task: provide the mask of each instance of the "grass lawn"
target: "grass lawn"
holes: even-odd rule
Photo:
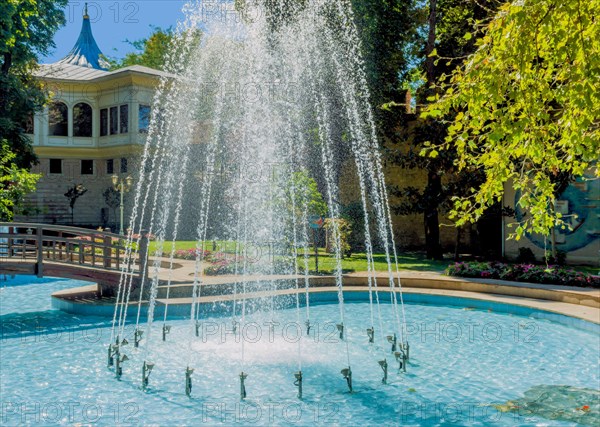
[[[398,265],[401,270],[409,270],[426,271],[443,272],[450,262],[446,260],[438,261],[426,259],[423,254],[408,252],[398,254]],[[356,253],[342,260],[342,268],[345,272],[360,271],[367,271],[367,259],[365,253]],[[322,273],[335,271],[336,266],[336,261],[335,257],[320,249],[319,254],[319,271]],[[375,271],[388,271],[388,266],[386,260],[385,254],[374,254]],[[309,260],[309,271],[315,271],[315,258],[313,253]],[[299,259],[300,266],[304,266],[304,261],[301,255]]]
[[[430,271],[441,272],[446,268],[450,261],[446,260],[442,261],[427,260],[423,254],[408,252],[399,254],[398,255],[399,268],[405,270]],[[356,253],[347,258],[343,259],[342,266],[343,270],[348,272],[357,271],[367,271],[367,261],[365,253]],[[319,271],[322,273],[332,272],[335,270],[336,260],[334,256],[328,253],[323,248],[319,248]],[[374,254],[375,269],[378,271],[387,271],[387,266],[385,254]],[[223,252],[230,253],[235,253],[235,243],[230,241],[216,241],[217,248]],[[186,250],[193,249],[197,246],[195,241],[177,241],[175,244],[175,250]],[[315,271],[315,259],[314,254],[311,250],[309,261],[309,271]],[[163,256],[167,256],[170,252],[172,247],[172,242],[165,242],[163,249]],[[151,241],[149,247],[151,254],[155,252],[157,248],[157,242]],[[205,243],[205,249],[212,250],[213,243],[210,241]],[[299,255],[299,263],[302,267],[304,263],[303,256]]]
[[[406,270],[442,272],[453,260],[449,259],[438,261],[426,259],[422,253],[410,252],[403,252],[398,254],[399,269]],[[356,253],[349,257],[342,260],[342,269],[347,272],[360,271],[367,271],[366,253]],[[321,273],[332,273],[335,269],[335,257],[325,252],[323,248],[319,248],[319,269]],[[216,241],[217,250],[228,253],[235,253],[235,242],[229,241]],[[387,271],[387,265],[384,254],[374,254],[375,268],[378,271]],[[186,250],[193,249],[197,246],[195,241],[177,241],[175,244],[175,250]],[[575,270],[580,271],[585,273],[597,275],[600,271],[600,267],[582,266],[569,266]],[[315,261],[314,254],[311,249],[309,261],[309,271],[315,271]],[[172,242],[165,242],[163,249],[163,256],[168,256],[172,247]],[[149,245],[150,253],[156,252],[157,243],[153,240]],[[213,251],[213,241],[207,241],[204,249]],[[299,265],[302,267],[304,262],[301,254],[299,257]]]

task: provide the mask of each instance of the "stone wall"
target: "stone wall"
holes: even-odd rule
[[[410,250],[423,250],[425,246],[425,236],[424,219],[422,214],[400,215],[392,214],[392,218],[395,241],[399,248]],[[411,186],[422,188],[426,186],[426,175],[424,171],[416,169],[405,169],[387,165],[384,171],[387,185],[396,185],[400,187]],[[360,189],[353,159],[349,159],[344,164],[339,183],[340,189],[340,202],[344,205],[354,202],[360,202]],[[457,231],[452,222],[445,215],[440,215],[440,241],[446,251],[454,251]],[[461,238],[460,252],[471,252],[476,243],[475,229],[469,227],[463,231]],[[393,206],[397,201],[395,197],[390,197],[390,205]]]

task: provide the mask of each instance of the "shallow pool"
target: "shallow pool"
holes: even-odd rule
[[[367,302],[353,301],[345,305],[345,340],[340,340],[335,325],[340,320],[337,304],[313,305],[309,311],[313,327],[309,337],[304,333],[304,307],[298,324],[296,309],[290,308],[274,313],[253,313],[234,335],[231,330],[231,319],[214,314],[202,320],[197,338],[189,319],[168,320],[172,328],[165,343],[161,338],[162,317],[136,348],[132,348],[134,323],[124,327],[130,344],[124,348],[129,360],[124,363],[122,381],[115,380],[114,370],[107,369],[107,346],[111,337],[110,318],[68,314],[51,308],[50,293],[60,289],[83,285],[80,281],[19,279],[0,283],[0,315],[2,330],[0,370],[2,425],[233,425],[553,425],[597,425],[600,411],[597,391],[600,386],[599,357],[600,337],[597,333],[543,319],[535,310],[524,316],[472,308],[472,302],[464,300],[465,307],[411,303],[406,305],[411,356],[406,373],[399,372],[389,344],[379,338],[378,312],[374,308],[376,343],[369,345],[366,330],[371,324],[371,309]],[[380,306],[385,334],[392,333],[395,318],[390,304]],[[140,390],[143,360],[154,363],[147,392]],[[303,401],[297,400],[293,376],[301,364],[303,375]],[[192,398],[184,394],[185,367],[194,367]],[[348,366],[348,358],[352,369],[354,393],[350,393],[340,371]],[[240,401],[239,372],[246,371],[247,400]],[[389,365],[388,384],[381,384],[383,372],[377,362],[386,358]]]

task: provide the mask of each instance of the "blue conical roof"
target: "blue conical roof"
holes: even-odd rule
[[[59,64],[69,64],[102,70],[106,70],[110,65],[101,57],[102,53],[97,44],[93,36],[89,16],[87,13],[87,5],[83,20],[82,28],[78,39],[75,45],[68,54],[64,58],[57,62]]]

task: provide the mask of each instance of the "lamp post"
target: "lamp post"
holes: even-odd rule
[[[120,193],[120,207],[119,205],[120,213],[120,221],[119,234],[123,235],[124,233],[123,227],[124,209],[124,193],[129,191],[132,185],[133,180],[131,176],[128,176],[124,179],[120,179],[118,175],[113,175],[112,180],[113,188]]]

